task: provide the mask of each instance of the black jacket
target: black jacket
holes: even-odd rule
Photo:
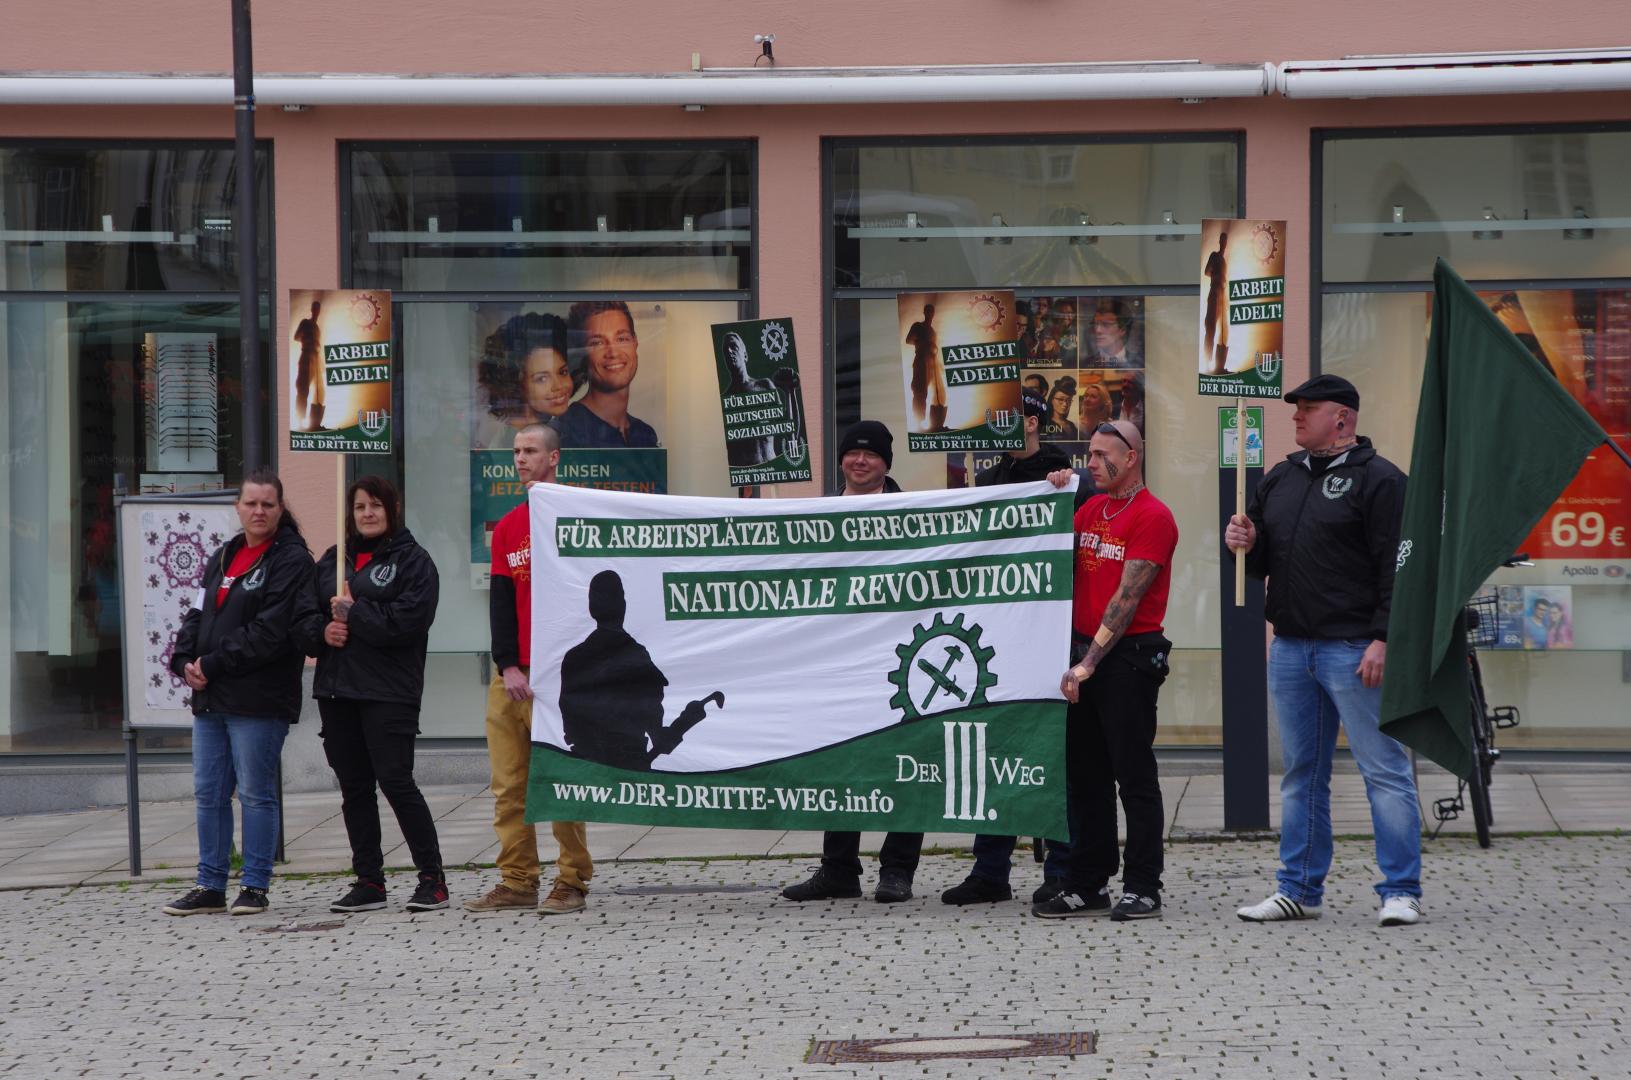
[[[201,605],[188,611],[179,630],[169,668],[180,678],[187,663],[199,658],[208,684],[191,695],[192,712],[275,718],[292,723],[299,719],[304,651],[302,643],[321,627],[311,587],[312,558],[300,533],[287,526],[280,528],[267,552],[231,585],[224,604],[217,609],[215,599],[226,568],[245,542],[241,533],[213,554],[204,572]]]
[[[1258,533],[1255,545],[1247,556],[1247,570],[1253,577],[1268,578],[1266,616],[1278,635],[1319,639],[1386,639],[1406,479],[1399,469],[1376,453],[1368,438],[1361,437],[1358,446],[1328,464],[1300,450],[1275,467],[1261,482],[1247,511]]]
[[[976,475],[975,486],[987,486],[1046,480],[1049,474],[1060,469],[1074,469],[1070,456],[1056,445],[1049,443],[1042,443],[1037,454],[1024,458],[1015,458],[1006,452],[994,463]],[[1079,481],[1074,506],[1079,509],[1094,492],[1092,481],[1084,472],[1078,472]]]
[[[335,547],[328,549],[316,566],[312,580],[312,598],[320,614],[318,633],[306,644],[308,653],[317,657],[313,697],[419,705],[422,697],[428,636],[439,601],[439,577],[434,561],[404,527],[379,545],[362,571],[354,571],[355,554],[347,554],[347,583],[354,602],[348,616],[349,635],[345,646],[336,650],[323,643],[321,631],[329,620],[330,600],[335,594]]]

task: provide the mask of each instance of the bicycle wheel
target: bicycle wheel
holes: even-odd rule
[[[1492,809],[1489,790],[1492,760],[1487,714],[1475,658],[1470,669],[1471,686],[1470,721],[1472,738],[1471,747],[1473,762],[1467,781],[1467,795],[1473,814],[1476,837],[1481,848],[1489,848],[1491,841]]]

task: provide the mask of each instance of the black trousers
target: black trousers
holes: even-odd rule
[[[353,855],[353,871],[359,879],[384,883],[380,820],[376,790],[383,792],[394,813],[419,873],[442,873],[442,863],[433,816],[413,777],[414,747],[419,710],[417,706],[332,699],[318,699],[325,755],[339,782],[342,795],[342,813]]]
[[[1090,679],[1083,684],[1079,702],[1068,707],[1067,765],[1070,789],[1071,841],[1068,888],[1087,896],[1108,885],[1118,869],[1117,792],[1127,821],[1123,890],[1145,896],[1158,897],[1162,889],[1164,812],[1153,745],[1156,729],[1158,691],[1167,674],[1170,643],[1159,632],[1125,637],[1105,656]]]
[[[862,872],[859,856],[861,832],[832,832],[824,833],[822,867],[832,874],[858,880]],[[886,836],[879,854],[880,869],[902,871],[909,877],[914,874],[920,857],[924,834],[890,832]]]

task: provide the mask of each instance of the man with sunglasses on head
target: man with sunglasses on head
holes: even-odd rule
[[[1109,914],[1113,921],[1148,919],[1161,915],[1164,812],[1153,745],[1157,720],[1157,694],[1167,674],[1171,643],[1162,633],[1178,530],[1170,509],[1145,488],[1143,470],[1144,443],[1137,428],[1129,421],[1110,421],[1094,429],[1089,446],[1089,470],[1099,492],[1077,510],[1072,649],[1073,663],[1061,678],[1061,691],[1068,702],[1066,740],[1071,846],[1063,891],[1032,906],[1035,917],[1060,918]],[[1107,886],[1118,868],[1117,789],[1127,828],[1122,897],[1112,905]],[[1069,480],[1063,470],[1048,477],[1058,486]]]
[[[1357,432],[1360,397],[1352,383],[1336,375],[1318,375],[1283,396],[1294,407],[1295,440],[1301,448],[1264,476],[1245,515],[1233,515],[1224,541],[1252,576],[1267,579],[1265,614],[1275,633],[1269,650],[1268,677],[1283,752],[1281,862],[1274,894],[1237,911],[1249,923],[1315,919],[1323,913],[1324,883],[1334,857],[1329,780],[1339,725],[1346,734],[1352,755],[1364,779],[1374,828],[1381,926],[1411,925],[1420,919],[1421,821],[1412,761],[1405,747],[1379,728],[1381,686],[1406,479]]]

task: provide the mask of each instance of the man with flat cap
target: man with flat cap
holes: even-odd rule
[[[1252,576],[1267,579],[1266,617],[1274,629],[1267,672],[1283,749],[1281,861],[1275,894],[1236,913],[1247,922],[1312,919],[1322,915],[1325,878],[1333,861],[1329,780],[1338,727],[1345,731],[1370,802],[1381,882],[1374,886],[1382,902],[1377,921],[1383,926],[1414,924],[1420,917],[1421,821],[1411,760],[1404,746],[1379,729],[1382,676],[1406,476],[1357,433],[1360,397],[1354,385],[1337,375],[1319,375],[1283,396],[1294,405],[1295,440],[1301,448],[1263,478],[1245,515],[1232,516],[1224,540]]]

